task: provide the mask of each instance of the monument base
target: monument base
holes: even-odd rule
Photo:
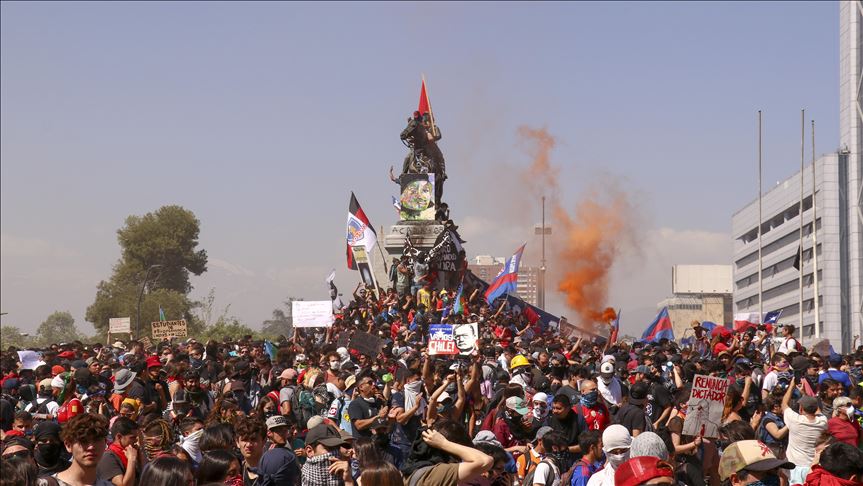
[[[419,250],[428,250],[433,247],[437,238],[444,230],[444,225],[437,221],[402,221],[390,227],[384,238],[384,247],[391,258],[400,258],[404,249],[405,242],[409,239],[412,245]]]

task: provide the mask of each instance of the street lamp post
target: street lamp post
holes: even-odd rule
[[[135,337],[138,338],[140,337],[140,333],[141,325],[140,327],[141,317],[141,302],[145,287],[152,269],[161,267],[161,264],[154,264],[147,268],[144,281],[142,282],[137,303],[137,309],[136,330]]]
[[[546,226],[545,221],[545,198],[543,195],[542,200],[542,220],[540,226],[535,226],[535,235],[541,235],[541,264],[539,274],[538,290],[537,295],[537,304],[541,309],[545,309],[545,276],[546,270],[545,247],[545,236],[551,234],[551,227]]]

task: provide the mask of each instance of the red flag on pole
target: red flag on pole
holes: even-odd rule
[[[422,83],[420,97],[418,107],[418,111],[420,115],[423,115],[430,112],[430,103],[428,97],[425,81],[423,78]]]

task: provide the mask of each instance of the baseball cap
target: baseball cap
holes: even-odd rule
[[[52,366],[51,371],[52,376],[55,376],[66,371],[64,367],[59,365],[56,365]]]
[[[541,426],[537,431],[533,443],[536,443],[544,437],[544,436],[553,431],[552,427],[548,426]]]
[[[507,409],[512,410],[521,415],[526,415],[528,412],[528,408],[524,399],[516,396],[507,398],[505,404]]]
[[[745,469],[753,471],[767,471],[778,468],[791,469],[795,467],[793,463],[777,458],[768,446],[757,440],[742,440],[731,443],[724,451],[719,462],[719,473],[722,480],[726,480],[733,474]]]
[[[665,477],[674,478],[674,468],[670,463],[653,456],[640,456],[628,460],[619,466],[614,473],[614,484],[617,486],[636,486],[656,478]]]
[[[146,365],[148,369],[154,367],[160,367],[163,365],[162,364],[157,356],[151,356],[146,359]]]
[[[280,415],[270,416],[266,421],[267,430],[271,430],[274,428],[285,426],[288,426],[288,423],[285,417]]]
[[[306,435],[305,443],[312,446],[319,443],[327,447],[335,447],[347,444],[335,427],[327,424],[321,424],[310,429]]]

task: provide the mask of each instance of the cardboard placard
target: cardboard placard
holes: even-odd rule
[[[726,395],[729,384],[729,379],[704,375],[695,375],[689,400],[682,433],[685,435],[718,438]]]
[[[119,318],[109,318],[109,331],[111,334],[120,333],[131,333],[131,321],[130,317],[123,317]]]
[[[310,327],[331,327],[334,321],[332,301],[327,300],[323,301],[295,301],[292,301],[292,309],[293,327],[297,328]]]
[[[368,333],[359,331],[356,331],[351,338],[349,348],[357,350],[360,353],[372,357],[376,357],[380,352],[384,345],[384,341],[378,337]]]
[[[453,335],[453,326],[448,324],[433,324],[429,326],[429,336],[428,355],[455,355],[459,353]]]
[[[183,337],[187,337],[187,324],[185,320],[181,318],[181,320],[151,322],[152,330],[151,334],[153,339],[161,340],[165,338]]]
[[[142,344],[144,350],[147,350],[152,347],[152,343],[149,337],[145,336],[144,336],[137,340]]]

